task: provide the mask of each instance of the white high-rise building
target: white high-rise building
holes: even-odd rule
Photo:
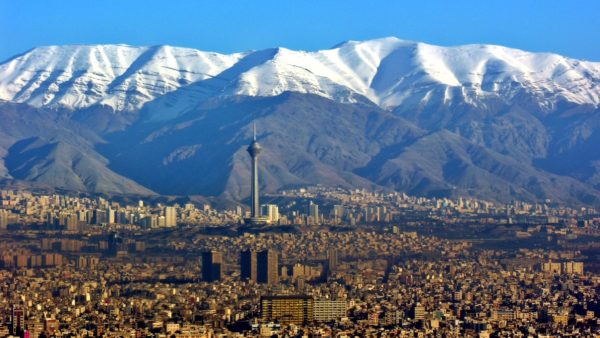
[[[113,208],[108,208],[106,212],[106,222],[109,224],[115,224],[115,210],[111,209]]]
[[[313,224],[320,224],[320,219],[319,208],[318,204],[316,204],[311,201],[309,205],[309,217],[313,218],[312,219]]]
[[[268,218],[269,222],[272,223],[277,223],[279,220],[279,215],[278,206],[273,204],[267,204],[262,206],[262,215]]]
[[[165,220],[165,226],[168,227],[173,227],[177,226],[177,221],[176,208],[174,207],[166,207],[164,212]]]

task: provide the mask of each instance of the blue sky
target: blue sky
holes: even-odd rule
[[[187,1],[68,0],[56,1],[34,0],[0,0],[0,61],[39,45],[117,43],[136,45],[151,45],[166,44],[227,53],[231,52],[280,46],[295,49],[312,50],[325,49],[346,40],[360,40],[389,36],[441,45],[456,45],[474,43],[498,44],[533,51],[548,51],[586,60],[600,61],[600,0],[560,1],[550,0],[420,1],[346,0],[262,1],[258,0],[234,1],[213,0]]]

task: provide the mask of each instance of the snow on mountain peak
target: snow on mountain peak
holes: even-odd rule
[[[80,45],[39,47],[0,64],[0,99],[40,106],[73,109],[85,108],[96,104],[110,106],[116,111],[129,111],[141,109],[145,104],[165,95],[185,88],[186,95],[193,93],[194,97],[171,96],[169,100],[185,100],[187,104],[169,102],[166,106],[184,109],[200,97],[236,95],[271,96],[287,91],[316,94],[342,102],[353,102],[359,94],[385,108],[393,108],[409,101],[429,100],[434,90],[443,94],[443,103],[451,102],[454,92],[462,94],[467,102],[475,102],[481,97],[493,95],[508,99],[522,90],[538,96],[542,104],[553,105],[560,99],[580,104],[600,105],[600,63],[575,60],[549,53],[532,53],[500,46],[488,45],[468,45],[453,47],[444,47],[387,37],[365,41],[347,41],[330,49],[310,52],[279,48],[228,55],[169,46],[136,47],[125,45]]]
[[[72,109],[83,108],[96,104],[110,105],[117,111],[139,109],[143,104],[184,85],[213,76],[230,67],[240,58],[241,54],[226,55],[185,48],[179,48],[168,46],[134,47],[126,45],[70,45],[39,47],[8,61],[0,66],[0,98],[5,100],[28,103],[35,106],[65,107]]]

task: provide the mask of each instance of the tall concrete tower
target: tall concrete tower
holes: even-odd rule
[[[251,217],[245,220],[247,224],[252,224],[256,225],[261,224],[266,224],[268,221],[267,217],[261,217],[261,211],[259,199],[259,191],[258,168],[258,155],[262,152],[262,148],[256,139],[256,125],[257,124],[253,123],[253,140],[248,147],[247,150],[250,155],[252,160],[251,187]]]

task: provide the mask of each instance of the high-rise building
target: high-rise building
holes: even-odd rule
[[[263,321],[277,321],[283,324],[305,324],[313,320],[314,314],[313,315],[314,298],[304,295],[273,295],[271,296],[262,296],[260,301],[261,307],[261,313]]]
[[[311,201],[309,204],[309,216],[311,220],[310,224],[320,224],[320,219],[319,208],[318,204],[316,204]]]
[[[257,282],[266,284],[273,285],[277,284],[279,280],[278,271],[278,253],[273,250],[265,250],[257,253]]]
[[[160,215],[162,216],[158,216],[157,221],[158,221],[157,224],[158,227],[166,227],[166,219],[164,215]]]
[[[338,250],[334,248],[330,248],[328,251],[328,267],[330,271],[332,271],[336,269],[339,264]]]
[[[92,223],[97,225],[101,224],[106,223],[106,212],[100,209],[94,209],[93,220],[93,222]]]
[[[207,252],[202,252],[202,270],[201,268],[202,275],[202,280],[208,282],[220,281],[222,274],[223,257],[221,252],[213,251]]]
[[[342,205],[334,205],[333,209],[332,210],[334,220],[337,222],[341,221],[344,216],[345,210],[344,206]]]
[[[242,251],[240,255],[241,275],[241,280],[249,280],[257,282],[257,251],[246,250],[248,251]]]
[[[5,210],[0,210],[0,230],[3,230],[7,229],[9,220],[9,212]]]
[[[106,211],[106,215],[105,219],[108,224],[114,224],[115,222],[115,210],[108,208]]]
[[[79,227],[79,223],[78,218],[76,214],[67,214],[64,220],[64,226],[65,226],[67,230],[73,231],[78,229]]]
[[[143,217],[140,222],[140,225],[146,228],[156,228],[158,225],[158,219],[157,215],[149,215],[144,217]]]
[[[279,220],[279,213],[278,206],[273,204],[267,204],[262,206],[262,215],[268,219],[269,223],[277,223]]]
[[[166,207],[164,211],[165,217],[165,226],[168,227],[175,227],[177,224],[176,211],[175,207]]]
[[[258,155],[262,152],[262,148],[256,139],[256,126],[254,123],[254,135],[253,140],[248,147],[247,150],[250,155],[252,160],[251,179],[251,211],[250,218],[246,219],[246,224],[259,225],[263,225],[269,222],[266,217],[262,217],[261,214],[259,198],[259,190],[258,167]]]
[[[111,233],[108,238],[108,251],[109,255],[116,256],[121,249],[122,248],[123,240],[117,233]]]

